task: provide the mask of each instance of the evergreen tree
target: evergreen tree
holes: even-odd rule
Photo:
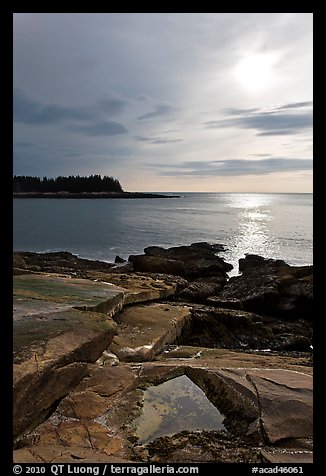
[[[106,175],[102,178],[101,175],[92,175],[88,177],[74,176],[65,177],[59,176],[54,179],[45,177],[41,178],[32,176],[17,176],[15,175],[13,179],[13,190],[15,193],[38,192],[67,192],[71,193],[94,192],[123,192],[120,182],[116,179]]]

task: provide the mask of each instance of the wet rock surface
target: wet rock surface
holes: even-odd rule
[[[281,261],[250,255],[239,262],[242,275],[229,279],[227,273],[232,267],[217,255],[225,250],[222,245],[195,244],[171,248],[148,247],[140,257],[130,257],[128,263],[119,265],[80,259],[69,253],[14,253],[14,339],[15,343],[14,394],[15,462],[163,462],[244,462],[299,463],[312,462],[312,267],[292,267]],[[223,415],[224,430],[178,430],[177,434],[157,438],[142,445],[138,439],[136,422],[146,407],[144,403],[144,389],[184,375],[199,387]],[[155,435],[167,412],[172,417],[177,398],[170,409],[161,401],[151,401],[151,426]]]

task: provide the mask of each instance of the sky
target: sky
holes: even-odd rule
[[[101,174],[116,177],[126,191],[275,192],[312,192],[313,144],[313,13],[15,13],[13,17],[14,171],[15,175],[56,176]]]

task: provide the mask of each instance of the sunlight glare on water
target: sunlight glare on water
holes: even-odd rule
[[[232,257],[229,252],[225,252],[225,258],[230,260],[234,267],[229,276],[238,274],[238,263],[233,260],[234,255],[245,257],[245,254],[258,254],[265,257],[276,256],[279,250],[277,244],[273,242],[269,228],[269,223],[272,219],[270,208],[273,204],[274,194],[234,194],[229,197],[229,206],[238,209],[238,218],[237,231],[233,237],[232,242]]]
[[[238,193],[232,194],[225,194],[227,200],[230,207],[245,209],[247,210],[252,209],[258,209],[264,206],[268,206],[273,203],[274,195],[272,194]]]
[[[113,261],[117,254],[126,259],[131,254],[141,254],[146,246],[153,245],[167,247],[185,245],[201,241],[223,244],[227,250],[220,255],[235,267],[233,273],[237,273],[238,260],[248,253],[258,254],[267,258],[282,259],[292,265],[303,265],[312,264],[313,249],[312,230],[312,194],[211,193],[186,193],[175,199],[136,200],[80,200],[14,199],[14,212],[13,243],[15,251],[69,251],[85,258]]]

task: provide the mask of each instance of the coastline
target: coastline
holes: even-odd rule
[[[130,254],[141,253],[144,246],[149,242],[163,246],[176,246],[182,243],[188,244],[202,239],[211,243],[220,242],[225,244],[227,249],[224,256],[237,268],[239,259],[249,252],[286,260],[291,265],[307,265],[313,263],[312,218],[312,199],[303,195],[290,197],[254,194],[242,196],[215,193],[211,194],[172,192],[161,190],[157,193],[156,189],[147,191],[164,195],[181,195],[177,200],[153,199],[123,199],[118,200],[77,198],[69,200],[53,199],[13,199],[14,250],[36,251],[41,252],[66,250],[88,259],[114,260],[116,253],[125,259]],[[70,233],[61,233],[67,226]],[[252,214],[253,208],[258,211]]]
[[[286,262],[249,254],[238,262],[241,275],[228,279],[227,272],[232,266],[218,255],[225,249],[222,244],[197,243],[169,248],[148,245],[142,255],[130,255],[127,262],[117,256],[114,263],[83,259],[64,251],[53,253],[13,252],[14,307],[14,462],[73,462],[77,459],[84,462],[173,463],[310,463],[313,457],[312,409],[313,405],[313,359],[312,344],[313,266],[290,266]],[[176,434],[159,437],[157,433],[166,418],[185,400],[194,405],[186,383],[186,393],[178,393],[148,410],[144,404],[144,389],[181,377],[200,388],[222,415],[225,431],[204,429],[197,431],[176,425]],[[139,440],[139,418],[147,418],[146,428],[149,438],[146,443]],[[182,413],[180,422],[187,420]]]
[[[181,198],[177,195],[165,195],[156,193],[134,192],[84,192],[80,193],[60,192],[46,192],[42,193],[38,192],[25,192],[19,193],[15,192],[17,193],[13,193],[13,198],[18,198],[22,199],[31,198],[64,199],[131,199],[138,199],[165,198]]]

